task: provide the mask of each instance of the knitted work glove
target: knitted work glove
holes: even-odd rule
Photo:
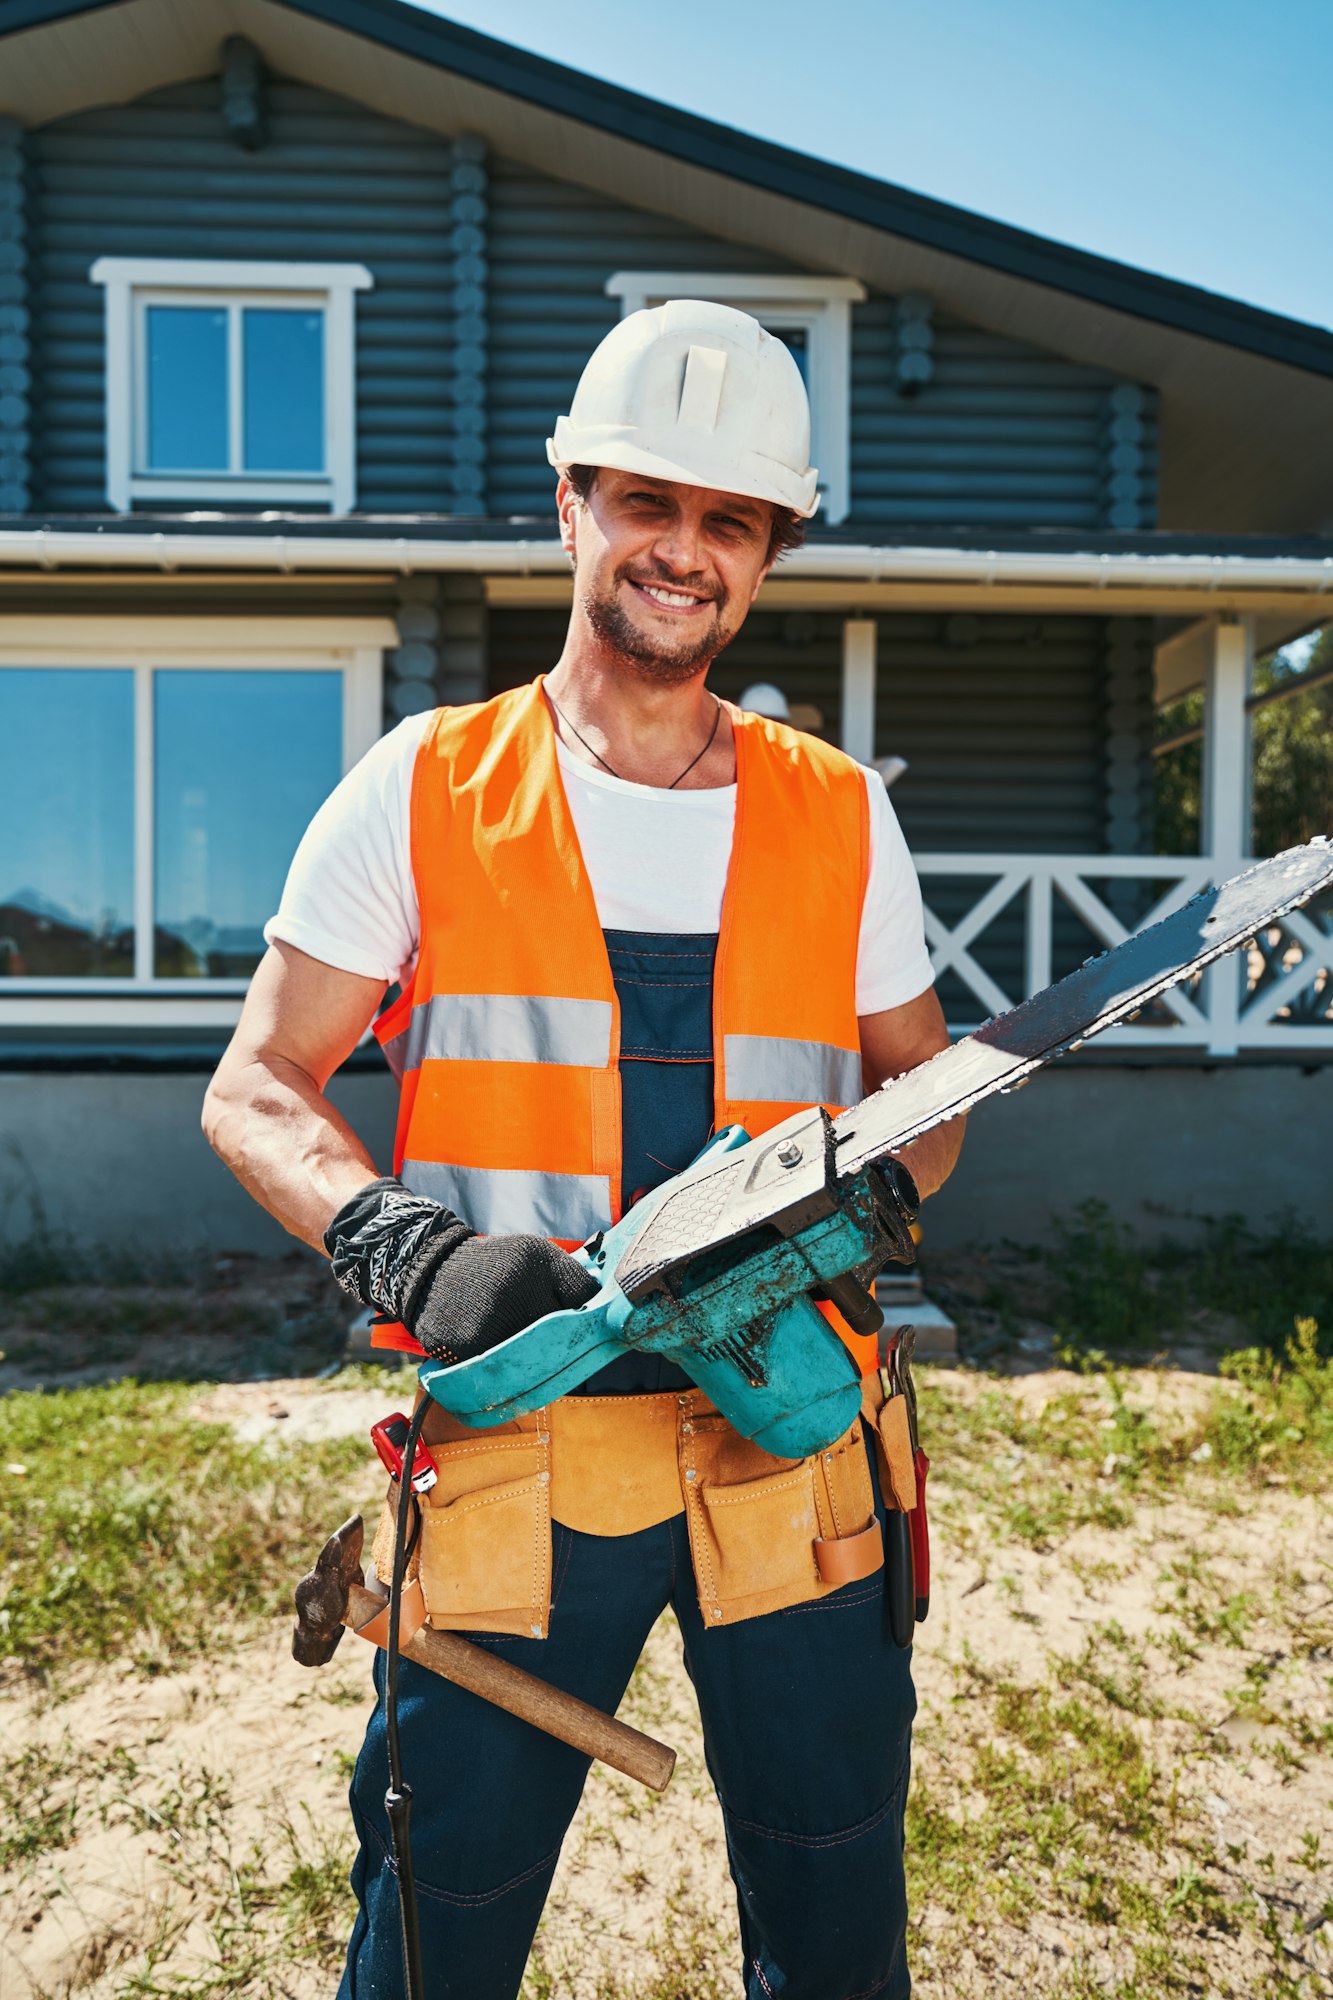
[[[391,1176],[368,1184],[337,1212],[323,1238],[337,1283],[352,1297],[404,1325],[434,1359],[450,1365],[484,1352],[550,1312],[577,1306],[596,1294],[598,1284],[579,1263],[543,1236],[523,1234],[480,1237],[444,1205],[409,1191]]]

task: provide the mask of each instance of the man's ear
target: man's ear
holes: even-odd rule
[[[567,476],[562,473],[559,478],[556,491],[556,499],[562,548],[572,561],[575,555],[575,538],[577,514],[582,503],[582,497]]]

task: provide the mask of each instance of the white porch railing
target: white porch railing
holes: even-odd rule
[[[926,937],[938,980],[950,972],[978,1005],[972,1018],[950,1019],[951,1029],[960,1034],[1038,991],[1077,963],[1175,911],[1200,889],[1220,879],[1209,857],[1076,856],[928,853],[915,856],[926,906]],[[1248,948],[1155,1002],[1136,1023],[1109,1030],[1099,1039],[1106,1045],[1192,1049],[1223,1057],[1244,1050],[1319,1050],[1333,1058],[1333,910],[1327,903],[1289,915],[1260,934]],[[1111,905],[1150,889],[1141,915],[1125,922]],[[1008,968],[1003,985],[982,961],[989,932],[992,962]],[[934,905],[947,897],[949,904],[965,903],[964,913],[943,917]]]

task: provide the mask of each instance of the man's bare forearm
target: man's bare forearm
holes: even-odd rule
[[[379,1172],[361,1141],[308,1074],[288,1060],[271,1056],[222,1064],[205,1100],[203,1127],[210,1144],[247,1191],[293,1235],[322,1252],[324,1232],[337,1210]]]
[[[898,1155],[908,1167],[923,1200],[936,1192],[951,1174],[959,1156],[965,1132],[966,1117],[959,1116],[925,1134],[901,1149]]]
[[[234,1036],[222,1059],[204,1100],[202,1124],[208,1141],[251,1196],[297,1238],[322,1251],[324,1231],[339,1208],[379,1172],[363,1144],[323,1093],[329,1079],[360,1041],[384,993],[382,982],[336,970],[283,942],[270,946],[255,974]]]

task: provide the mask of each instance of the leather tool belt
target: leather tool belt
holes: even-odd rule
[[[706,1623],[719,1626],[814,1600],[883,1567],[883,1537],[876,1519],[865,1430],[860,1419],[826,1451],[806,1460],[778,1459],[739,1435],[700,1390],[639,1395],[566,1397],[533,1414],[482,1431],[466,1427],[433,1403],[421,1433],[439,1469],[438,1483],[421,1498],[421,1530],[405,1576],[420,1585],[429,1624],[435,1628],[545,1637],[550,1613],[553,1521],[588,1535],[630,1535],[686,1512],[699,1603]],[[397,1487],[390,1487],[372,1550],[376,1573],[387,1583],[391,1566]],[[866,1387],[866,1413],[874,1426],[880,1390],[873,1380]]]

